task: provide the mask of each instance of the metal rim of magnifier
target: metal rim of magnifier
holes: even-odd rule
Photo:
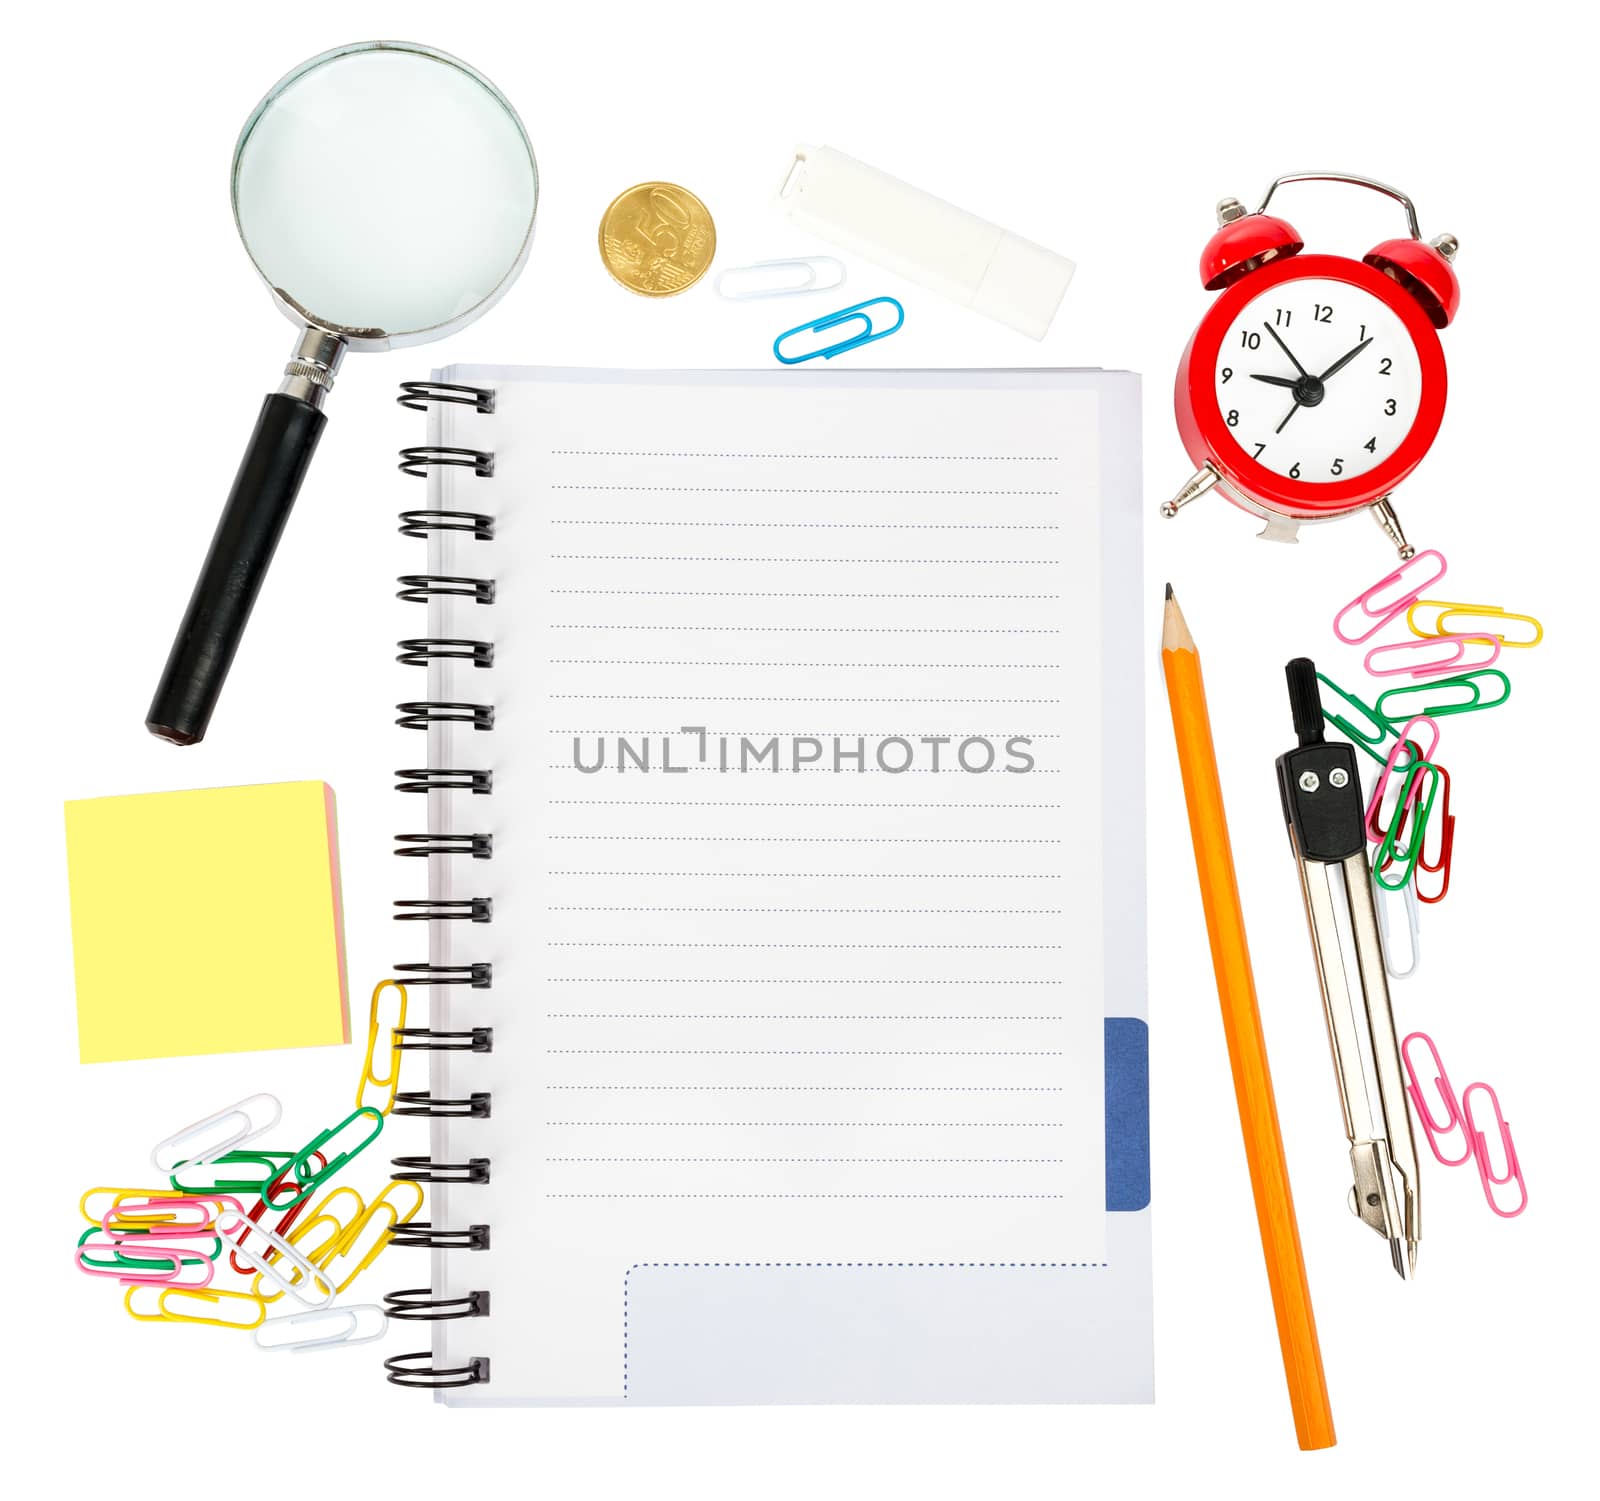
[[[270,89],[245,121],[234,150],[230,172],[230,199],[237,232],[247,255],[283,312],[294,322],[336,334],[352,349],[369,352],[407,347],[443,338],[469,324],[498,302],[516,279],[530,254],[537,212],[540,178],[535,154],[520,117],[505,95],[477,70],[453,55],[421,43],[380,40],[346,44],[313,56],[289,72]],[[238,181],[241,156],[260,118],[295,81],[318,68],[350,54],[379,51],[408,52],[455,67],[482,87],[504,110],[526,149],[534,189],[527,227],[517,254],[496,285],[470,308],[448,320],[420,329],[394,332],[372,328],[352,328],[325,320],[296,302],[284,289],[274,286],[254,254],[239,218]]]

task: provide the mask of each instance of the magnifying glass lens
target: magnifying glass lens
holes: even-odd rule
[[[435,53],[372,48],[334,55],[293,76],[262,104],[240,141],[234,171],[234,209],[244,246],[269,285],[320,325],[395,335],[417,334],[460,319],[492,295],[519,262],[535,209],[536,179],[528,143],[510,107],[476,75]]]

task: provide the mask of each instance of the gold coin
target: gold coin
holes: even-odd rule
[[[652,181],[632,187],[613,200],[602,218],[599,234],[600,255],[609,274],[626,289],[646,297],[666,297],[682,292],[701,278],[713,259],[716,239],[714,222],[702,201],[679,185]]]

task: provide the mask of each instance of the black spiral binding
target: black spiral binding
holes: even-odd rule
[[[431,1351],[395,1355],[384,1362],[389,1383],[436,1390],[485,1383],[491,1378],[488,1358],[472,1357],[456,1367],[434,1367]],[[489,1316],[490,1296],[486,1290],[435,1299],[430,1288],[408,1288],[385,1294],[384,1305],[389,1318],[424,1322]],[[425,669],[434,661],[461,661],[483,670],[494,666],[494,646],[489,640],[423,636],[400,640],[398,661]],[[494,604],[496,589],[492,579],[425,573],[399,576],[399,598],[426,606],[432,598],[457,598],[481,607]],[[408,794],[457,792],[486,797],[494,792],[492,772],[474,768],[424,767],[397,770],[396,790]],[[469,725],[475,731],[493,730],[494,709],[484,703],[423,700],[398,704],[399,726],[425,731],[435,724]],[[458,532],[483,542],[494,540],[494,517],[477,511],[422,509],[401,512],[399,529],[404,536],[424,540],[433,532]],[[492,901],[485,896],[460,899],[403,899],[393,903],[396,922],[483,924],[493,921]],[[490,1159],[474,1156],[455,1163],[410,1156],[391,1159],[393,1180],[417,1183],[484,1184],[490,1182]],[[494,474],[494,454],[477,449],[430,445],[400,450],[400,469],[422,479],[434,468],[460,468],[486,478]],[[490,1246],[490,1226],[478,1222],[456,1230],[417,1221],[395,1227],[392,1245],[425,1249],[484,1250]],[[472,1090],[460,1098],[443,1098],[423,1090],[396,1093],[393,1115],[482,1119],[491,1115],[490,1093]],[[400,857],[466,856],[473,860],[494,858],[490,834],[396,834],[393,852]],[[402,382],[398,403],[419,412],[438,402],[493,413],[493,390],[439,382]],[[445,1031],[411,1027],[396,1029],[395,1045],[402,1050],[481,1053],[493,1050],[492,1028]],[[489,962],[442,965],[415,961],[394,966],[395,977],[408,986],[452,985],[489,989],[493,978]]]

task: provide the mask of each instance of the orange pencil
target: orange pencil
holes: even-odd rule
[[[1261,1024],[1198,652],[1169,584],[1166,593],[1162,657],[1221,1009],[1259,1228],[1299,1447],[1304,1451],[1334,1446],[1335,1434]]]

